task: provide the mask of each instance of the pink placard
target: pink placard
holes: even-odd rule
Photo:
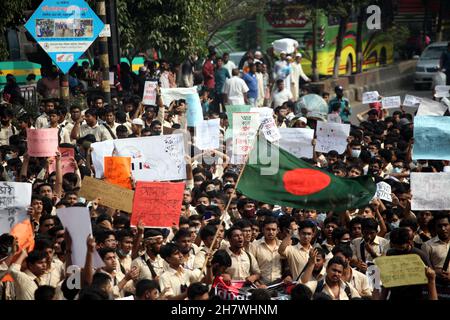
[[[58,150],[58,128],[49,128],[47,129],[27,129],[27,142],[28,152],[29,156],[36,157],[48,157],[55,156],[55,154]]]

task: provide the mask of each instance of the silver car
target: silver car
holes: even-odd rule
[[[442,55],[447,49],[448,42],[437,42],[431,44],[424,50],[417,63],[414,80],[414,84],[415,90],[419,90],[422,86],[427,85],[428,87],[433,83],[433,78],[437,72],[439,68],[440,64],[440,59]]]

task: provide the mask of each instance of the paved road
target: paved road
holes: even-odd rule
[[[402,102],[403,102],[405,95],[408,94],[420,97],[432,98],[432,93],[430,89],[426,90],[419,90],[421,91],[414,90],[412,83],[410,89],[394,89],[390,92],[378,92],[384,96],[401,96]],[[359,123],[359,122],[356,116],[359,113],[364,111],[368,109],[368,105],[364,105],[360,102],[356,103],[355,102],[351,105],[352,107],[352,111],[351,122],[355,124]],[[405,108],[407,112],[414,113],[417,108]],[[390,109],[389,112],[390,116],[395,111],[400,109]]]

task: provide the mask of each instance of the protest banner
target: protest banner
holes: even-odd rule
[[[432,99],[422,98],[419,107],[417,111],[416,116],[427,116],[425,115],[434,116],[443,116],[447,109],[447,106],[439,102],[431,100]]]
[[[31,251],[34,247],[34,232],[28,215],[27,210],[31,203],[32,187],[30,183],[12,182],[2,181],[4,182],[0,182],[0,234],[9,233],[16,237],[20,250],[27,249],[27,251]]]
[[[156,91],[158,83],[154,81],[145,81],[144,87],[143,98],[142,103],[145,105],[155,105],[156,103]]]
[[[281,138],[279,142],[279,146],[288,152],[294,155],[299,158],[313,158],[313,148],[312,141],[314,137],[314,130],[307,128],[280,128]]]
[[[83,178],[81,189],[79,193],[79,196],[83,197],[90,201],[100,198],[99,204],[115,209],[131,213],[133,204],[134,191],[124,188],[115,185],[110,183],[87,176]]]
[[[416,116],[414,119],[414,135],[413,156],[413,160],[450,160],[450,117],[426,116]]]
[[[74,173],[76,168],[73,164],[75,153],[73,148],[59,148],[59,152],[61,153],[61,164],[62,174],[64,175],[67,173]],[[56,171],[56,164],[55,157],[53,157],[52,161],[49,166],[49,172],[51,173]]]
[[[378,183],[377,184],[377,188],[376,192],[375,197],[385,201],[392,202],[391,187],[388,183],[382,181]]]
[[[411,192],[412,196],[411,207],[412,210],[450,210],[450,172],[428,173],[423,173],[411,172],[410,182],[411,186]]]
[[[104,157],[105,171],[105,180],[112,184],[117,185],[124,188],[132,189],[131,168],[131,157]]]
[[[118,156],[131,157],[132,177],[137,181],[159,181],[182,180],[186,179],[186,165],[184,157],[184,138],[182,134],[172,134],[174,135],[153,136],[147,137],[111,140],[92,144],[93,151],[92,156],[93,165],[96,171],[96,178],[102,178],[104,175],[104,157],[115,155]]]
[[[87,239],[89,235],[92,235],[92,227],[89,209],[86,207],[70,207],[68,208],[63,208],[55,210],[57,215],[65,229],[69,232],[72,242],[71,252],[72,264],[80,267],[84,267],[86,258],[87,248]],[[93,267],[98,268],[104,266],[104,264],[96,250],[94,250],[93,257]]]
[[[240,280],[232,280],[230,284],[224,283],[222,276],[217,276],[219,277],[215,277],[212,287],[214,290],[215,295],[219,296],[223,300],[248,300],[251,293],[246,291],[242,290],[246,281]]]
[[[401,97],[399,96],[393,96],[389,97],[383,97],[382,100],[382,106],[384,109],[388,109],[399,108],[401,104]]]
[[[27,139],[28,155],[32,157],[53,157],[58,150],[58,128],[48,128],[46,129],[27,129]]]
[[[233,114],[239,112],[251,112],[252,107],[249,105],[225,105],[228,122],[228,127],[225,133],[225,140],[231,139],[232,138],[233,124]]]
[[[190,127],[194,127],[203,120],[203,113],[199,96],[196,87],[190,88],[161,88],[161,97],[164,105],[169,106],[172,101],[182,99],[186,100],[187,108],[186,116],[187,118],[187,125]]]
[[[181,134],[175,134],[171,135],[155,136],[136,138],[114,140],[114,144],[118,156],[127,157],[131,157],[131,163],[132,175],[135,181],[161,181],[182,180],[186,179],[186,168],[184,142],[184,136]]]
[[[439,98],[450,97],[450,86],[444,85],[438,85],[436,86],[435,87],[435,92],[434,96],[437,98]]]
[[[367,104],[377,102],[379,101],[379,95],[378,91],[372,91],[368,92],[363,92],[363,96],[362,101],[363,104]]]
[[[332,150],[334,150],[341,154],[345,152],[347,145],[347,139],[349,135],[350,131],[350,124],[345,124],[329,123],[318,121],[316,131],[317,140],[316,149],[317,152],[322,152],[326,153]]]
[[[195,129],[196,145],[200,150],[209,150],[218,149],[220,146],[220,140],[219,142],[220,134],[220,119],[213,119],[211,120],[204,120],[198,124]]]
[[[99,142],[91,144],[92,151],[91,155],[93,164],[95,171],[95,177],[99,179],[104,178],[104,156],[112,156],[114,151],[114,140],[105,140],[107,141]]]
[[[233,155],[240,155],[245,156],[249,151],[251,147],[257,131],[259,126],[259,113],[251,112],[238,112],[233,114],[233,143],[232,141],[233,149]]]
[[[403,104],[403,106],[408,107],[417,107],[419,106],[422,99],[422,98],[411,95],[406,95]]]
[[[109,82],[110,86],[114,86],[115,82],[115,77],[114,72],[109,72]]]
[[[139,181],[136,186],[135,195],[133,203],[133,212],[131,218],[131,226],[137,226],[140,220],[142,221],[145,227],[168,228],[178,224],[180,215],[184,189],[185,183],[158,182],[143,182]]]
[[[418,254],[408,254],[406,255],[385,256],[377,257],[374,261],[376,265],[380,270],[380,275],[383,287],[388,288],[401,286],[425,284],[428,282],[425,273],[425,266]]]
[[[273,109],[271,108],[266,107],[262,107],[260,108],[251,108],[250,112],[258,112],[259,114],[259,118],[261,127],[261,131],[267,140],[271,142],[274,142],[279,140],[281,136],[278,127],[277,127],[273,117]]]

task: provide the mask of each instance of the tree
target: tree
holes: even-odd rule
[[[174,61],[181,61],[193,52],[202,53],[205,49],[205,44],[208,34],[208,18],[214,16],[219,19],[222,15],[214,10],[218,7],[214,1],[204,0],[117,0],[121,48],[125,56],[131,57],[152,48],[159,50],[165,57]]]
[[[0,60],[8,59],[9,53],[8,55],[6,40],[4,36],[8,28],[12,28],[25,23],[25,11],[29,8],[31,1],[29,0],[7,0],[3,1],[0,1],[0,10],[1,14],[0,23]]]
[[[335,52],[334,61],[333,78],[336,79],[339,77],[339,68],[341,59],[341,55],[343,44],[343,42],[350,16],[355,7],[355,0],[332,0],[328,2],[328,12],[332,15],[339,16],[339,24],[338,35],[336,41],[336,48]]]

